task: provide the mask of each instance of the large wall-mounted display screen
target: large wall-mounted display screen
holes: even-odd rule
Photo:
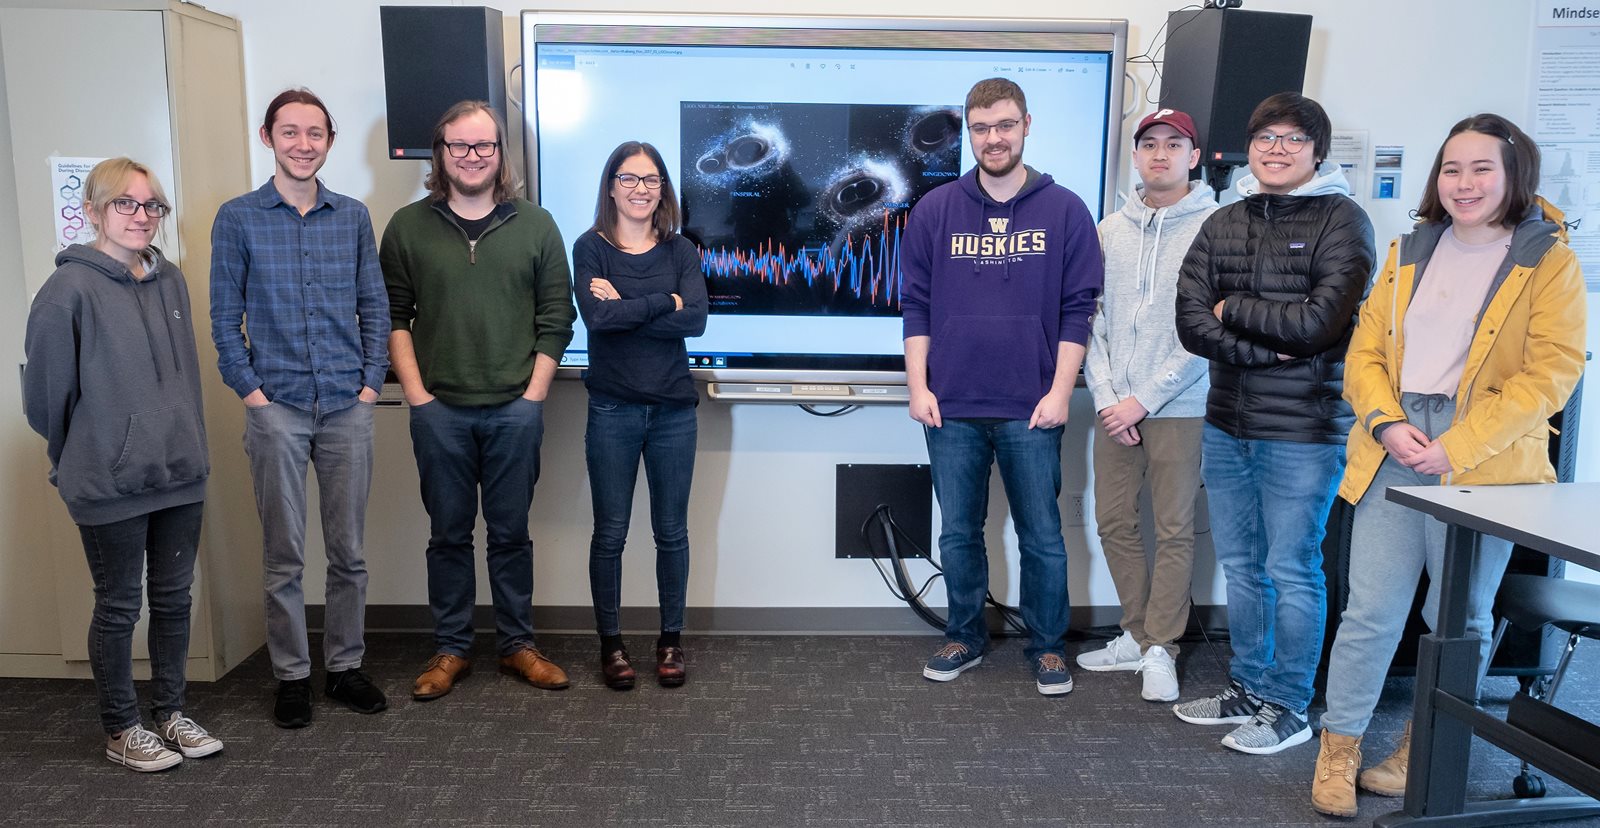
[[[531,197],[551,212],[569,244],[592,224],[600,173],[611,150],[626,139],[650,142],[661,151],[683,205],[685,236],[698,245],[712,306],[705,335],[688,341],[691,366],[708,378],[836,382],[902,380],[899,244],[909,210],[923,195],[974,166],[961,114],[966,92],[977,80],[1002,75],[1020,83],[1034,121],[1023,157],[1104,213],[1114,192],[1126,28],[1124,21],[1019,21],[793,18],[526,12],[523,17],[524,106]],[[586,337],[580,326],[563,365],[587,365]]]

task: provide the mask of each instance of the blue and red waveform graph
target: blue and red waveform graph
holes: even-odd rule
[[[700,255],[713,313],[764,315],[838,315],[893,316],[899,315],[902,283],[899,252],[905,216],[884,211],[881,229],[858,236],[847,233],[832,244],[804,245],[793,250],[769,238],[753,248],[735,247],[700,248]]]

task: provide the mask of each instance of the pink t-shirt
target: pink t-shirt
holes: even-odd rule
[[[1401,368],[1401,391],[1414,393],[1455,395],[1487,291],[1508,252],[1511,233],[1484,244],[1469,245],[1457,239],[1452,228],[1447,228],[1428,263],[1404,318],[1405,351]]]

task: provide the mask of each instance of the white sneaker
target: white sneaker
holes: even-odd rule
[[[1099,672],[1114,671],[1134,671],[1139,669],[1141,662],[1141,653],[1137,644],[1129,632],[1123,631],[1118,637],[1109,642],[1101,649],[1082,653],[1076,657],[1076,663],[1083,669]]]
[[[1152,645],[1140,660],[1137,669],[1143,678],[1143,682],[1141,695],[1144,700],[1154,702],[1164,702],[1175,701],[1179,696],[1179,683],[1176,676],[1175,661],[1165,648],[1159,645]]]

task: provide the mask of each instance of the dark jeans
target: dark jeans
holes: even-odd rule
[[[945,418],[942,428],[925,428],[934,488],[943,518],[938,545],[948,594],[947,637],[981,654],[987,647],[989,635],[983,613],[989,583],[989,565],[984,542],[984,526],[988,509],[988,484],[990,467],[997,462],[1017,533],[1020,556],[1020,609],[1030,636],[1024,654],[1031,661],[1047,653],[1063,654],[1068,619],[1067,566],[1058,501],[1061,484],[1060,448],[1064,427],[1029,429],[1025,419],[991,423]]]
[[[473,536],[480,496],[486,528],[486,559],[495,613],[498,652],[504,656],[532,642],[532,545],[528,531],[529,512],[539,471],[539,451],[543,433],[543,403],[519,398],[500,405],[477,407],[452,406],[437,399],[411,410],[410,427],[420,478],[422,500],[431,520],[427,558],[429,603],[435,620],[436,652],[466,657],[473,638],[472,615],[476,594]]]
[[[151,665],[154,718],[158,721],[184,708],[192,583],[203,510],[202,502],[160,510],[113,523],[78,526],[94,586],[95,604],[88,636],[89,658],[99,697],[102,724],[107,734],[114,734],[140,723],[132,672],[132,636],[140,614],[142,599],[141,575],[147,577],[151,622],[148,629],[148,648]]]
[[[678,632],[683,628],[689,561],[687,516],[697,439],[697,417],[693,405],[636,404],[591,395],[585,441],[595,524],[590,551],[590,578],[598,632],[602,635],[620,634],[618,614],[621,589],[621,560],[629,527],[637,475],[642,454],[649,491],[651,524],[656,546],[656,571],[662,632]]]

